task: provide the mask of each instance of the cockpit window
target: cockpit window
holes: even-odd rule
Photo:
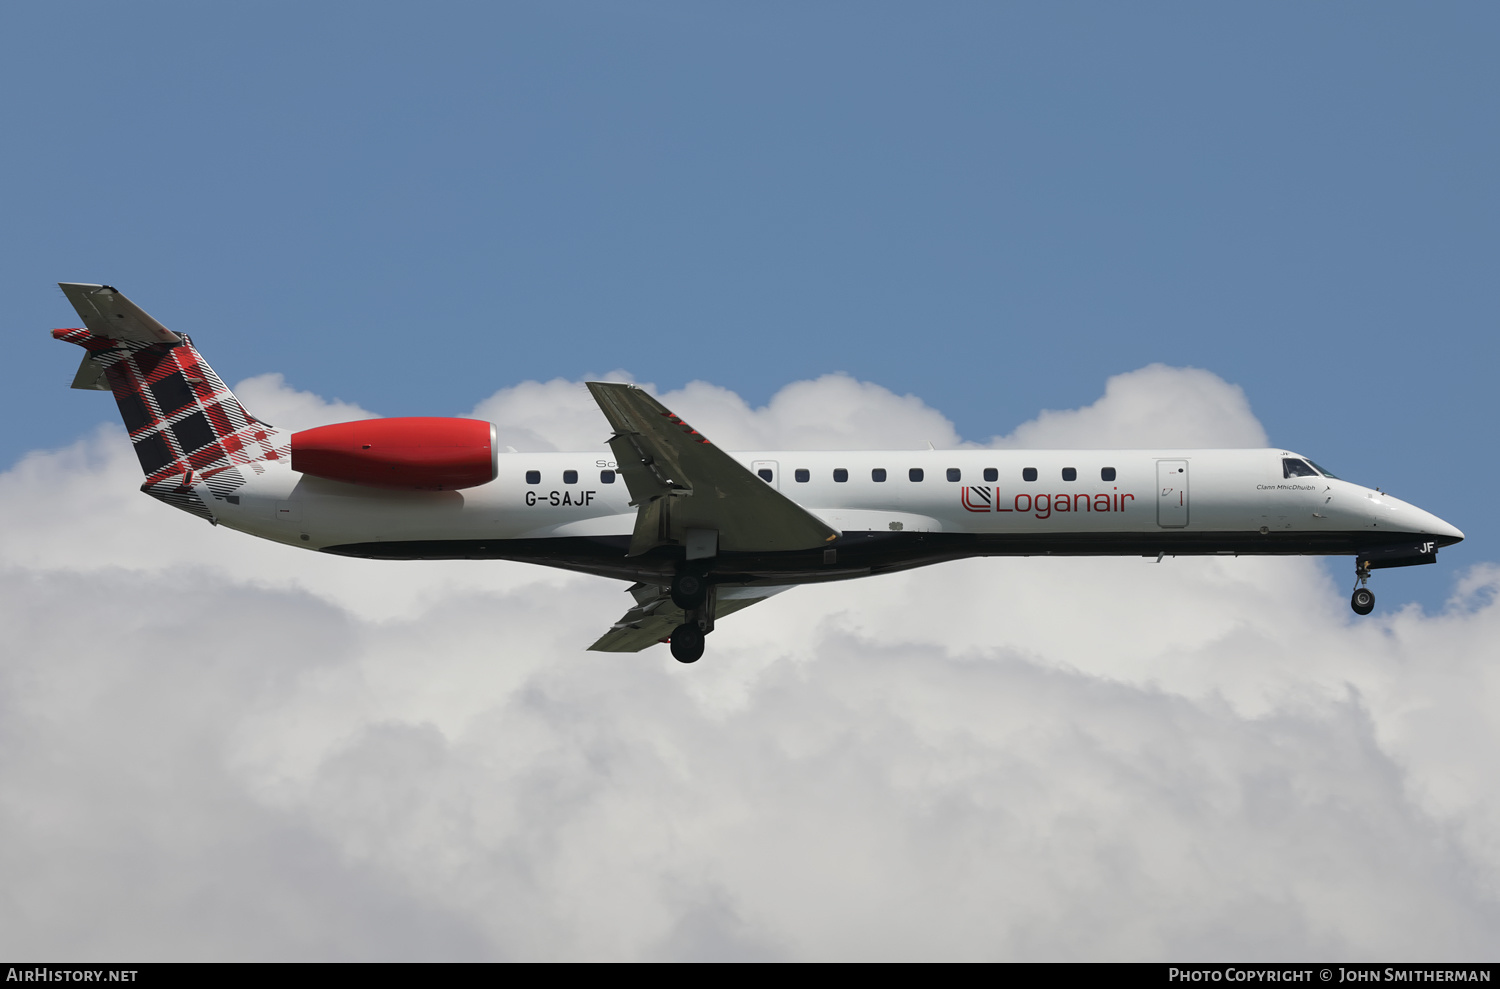
[[[1309,460],[1307,462],[1313,466],[1317,471],[1325,477],[1335,479],[1340,479],[1339,477],[1315,462]]]
[[[1292,458],[1283,458],[1283,478],[1304,477],[1312,477],[1317,476],[1317,472],[1306,462],[1300,459]]]

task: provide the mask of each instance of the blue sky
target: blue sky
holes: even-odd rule
[[[63,958],[1349,958],[1494,956],[1500,884],[1500,726],[1493,667],[1499,621],[1493,389],[1500,238],[1500,11],[1493,4],[265,3],[13,3],[0,7],[0,278],[12,372],[0,409],[16,427],[0,441],[0,617],[10,648],[0,667],[0,885],[0,953]],[[77,322],[55,281],[109,282],[197,344],[226,381],[251,383],[266,418],[341,402],[390,416],[501,410],[536,436],[589,435],[587,397],[566,384],[619,369],[691,400],[793,446],[805,434],[908,439],[943,413],[968,442],[1008,434],[1043,411],[1090,407],[1118,375],[1114,402],[1041,425],[1073,440],[1116,411],[1140,435],[1158,384],[1187,418],[1225,421],[1436,512],[1469,534],[1436,565],[1377,574],[1378,613],[1353,619],[1348,560],[983,560],[788,593],[723,623],[704,662],[681,668],[659,649],[627,660],[580,651],[625,607],[616,584],[520,565],[378,564],[305,554],[213,529],[137,494],[138,474],[107,396],[67,391],[79,355],[46,331]],[[822,398],[827,422],[797,422]]]
[[[1473,537],[1455,556],[1476,560],[1496,533],[1485,494],[1500,478],[1486,455],[1495,324],[1500,13],[1483,4],[1090,5],[672,4],[204,5],[10,4],[0,16],[4,201],[1,271],[14,357],[28,369],[2,397],[10,420],[27,425],[4,440],[3,459],[66,442],[108,413],[102,400],[60,392],[75,359],[44,332],[73,320],[53,281],[116,283],[170,326],[190,332],[226,379],[280,370],[292,384],[392,415],[458,413],[507,383],[624,370],[668,388],[706,379],[762,403],[786,382],[838,370],[929,401],[975,441],[1007,432],[1042,409],[1076,407],[1096,399],[1107,376],[1158,361],[1205,368],[1244,388],[1273,441],[1301,450],[1350,478],[1383,486],[1453,520]]]
[[[1500,478],[1482,455],[1494,344],[1500,71],[1492,58],[1500,16],[1484,5],[1254,5],[948,5],[937,11],[888,5],[330,5],[112,5],[9,5],[3,16],[4,254],[0,272],[24,375],[3,396],[11,421],[27,423],[0,450],[7,463],[28,449],[62,444],[107,412],[99,401],[56,393],[73,359],[40,331],[70,320],[52,281],[116,283],[171,326],[191,332],[229,380],[274,369],[299,385],[389,414],[455,413],[513,381],[623,369],[666,386],[708,379],[761,403],[785,382],[837,370],[926,398],[973,440],[1006,432],[1038,411],[1091,402],[1107,376],[1156,361],[1203,367],[1243,386],[1272,439],[1433,509],[1471,533],[1470,560],[1496,535],[1484,495]]]
[[[1364,467],[1423,405],[1458,423],[1479,393],[1496,257],[1495,14],[1479,5],[1423,11],[1369,4],[1232,8],[954,5],[937,14],[887,6],[567,5],[544,11],[490,5],[403,7],[145,5],[122,19],[116,6],[58,5],[6,14],[6,279],[43,289],[11,294],[14,309],[45,326],[62,319],[47,280],[98,278],[120,283],[246,373],[269,369],[397,412],[461,405],[505,382],[623,366],[672,385],[702,376],[762,399],[789,378],[839,369],[941,401],[966,436],[984,437],[1043,407],[1075,405],[1095,395],[1103,376],[1156,360],[1204,366],[1245,385],[1275,433],[1297,446],[1353,435],[1340,459]],[[403,345],[453,356],[419,363],[378,356]]]

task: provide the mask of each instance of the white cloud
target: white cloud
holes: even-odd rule
[[[606,450],[609,428],[583,383],[554,378],[548,382],[527,381],[501,390],[478,404],[470,415],[496,424],[498,442],[524,452],[582,451]],[[606,380],[633,380],[621,371],[606,376]]]
[[[1090,407],[1062,411],[1046,410],[1005,436],[993,439],[990,445],[1006,448],[1066,448],[1135,449],[1148,447],[1185,449],[1267,447],[1266,433],[1252,413],[1242,390],[1205,370],[1154,364],[1109,378],[1103,396]]]
[[[984,560],[787,593],[723,622],[699,665],[681,668],[661,649],[625,657],[581,651],[627,604],[619,584],[512,564],[402,564],[329,559],[214,529],[143,496],[125,437],[109,427],[65,450],[34,454],[0,477],[0,506],[13,521],[0,545],[0,611],[9,642],[0,681],[0,950],[14,957],[209,958],[786,958],[1475,959],[1493,955],[1500,922],[1500,758],[1497,567],[1473,568],[1442,615],[1389,606],[1399,579],[1379,580],[1383,610],[1357,621],[1324,569],[1307,559]],[[947,421],[917,400],[834,375],[789,386],[761,410],[699,382],[666,403],[725,446],[902,446]],[[1237,390],[1203,372],[1154,367],[1117,378],[1090,409],[1045,415],[1010,437],[1076,446],[1120,441],[1224,444],[1261,435]],[[480,406],[541,443],[569,446],[603,426],[577,383],[553,382],[508,388]],[[1201,439],[1146,439],[1150,408],[1194,408]],[[271,381],[252,409],[311,402]],[[572,394],[583,401],[541,417],[527,403]]]
[[[292,432],[327,424],[379,417],[377,413],[369,412],[356,404],[324,399],[310,392],[296,390],[288,386],[281,373],[268,373],[245,379],[233,386],[233,392],[248,411],[259,419],[281,429]]]
[[[858,381],[843,374],[830,374],[811,381],[797,381],[781,388],[764,408],[752,409],[734,392],[697,380],[679,391],[660,396],[662,401],[725,449],[768,450],[871,449],[924,449],[929,442],[940,448],[956,447],[960,441],[951,421],[913,395],[899,396],[876,384]]]
[[[815,380],[794,382],[776,393],[766,407],[755,409],[730,390],[697,380],[679,390],[661,393],[650,383],[641,386],[725,450],[922,449],[930,442],[941,448],[958,446],[959,440],[951,422],[913,395],[899,396],[878,385],[833,373]],[[557,379],[544,383],[529,381],[500,391],[478,404],[471,415],[498,423],[500,442],[524,451],[605,450],[609,429],[583,383]],[[632,381],[628,374],[616,371],[605,380]]]

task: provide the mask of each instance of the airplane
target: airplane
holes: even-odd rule
[[[971,557],[1009,556],[1346,555],[1356,559],[1352,610],[1366,616],[1374,609],[1371,570],[1435,563],[1438,550],[1465,538],[1459,529],[1414,505],[1339,478],[1298,452],[1281,449],[802,451],[725,452],[635,384],[586,383],[611,431],[608,454],[501,452],[493,423],[463,418],[416,417],[361,420],[292,432],[277,429],[248,413],[185,336],[169,330],[111,286],[59,282],[85,326],[51,333],[86,350],[71,387],[112,391],[145,477],[141,491],[213,524],[322,553],[378,560],[484,559],[520,561],[629,581],[630,610],[588,648],[608,652],[636,652],[664,641],[682,664],[698,661],[717,620],[797,585],[872,576]]]

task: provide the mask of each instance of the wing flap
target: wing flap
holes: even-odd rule
[[[636,584],[629,588],[637,603],[613,627],[588,648],[592,651],[611,652],[637,652],[665,640],[685,619],[684,611],[674,605],[666,588],[654,585]],[[715,621],[789,589],[792,585],[734,587],[722,586],[716,588],[714,613]]]
[[[717,550],[731,552],[769,552],[813,549],[837,537],[839,533],[783,495],[635,385],[589,381],[588,387],[614,430],[609,442],[639,515],[628,555],[640,555],[659,545],[686,545],[688,529],[717,532]]]

